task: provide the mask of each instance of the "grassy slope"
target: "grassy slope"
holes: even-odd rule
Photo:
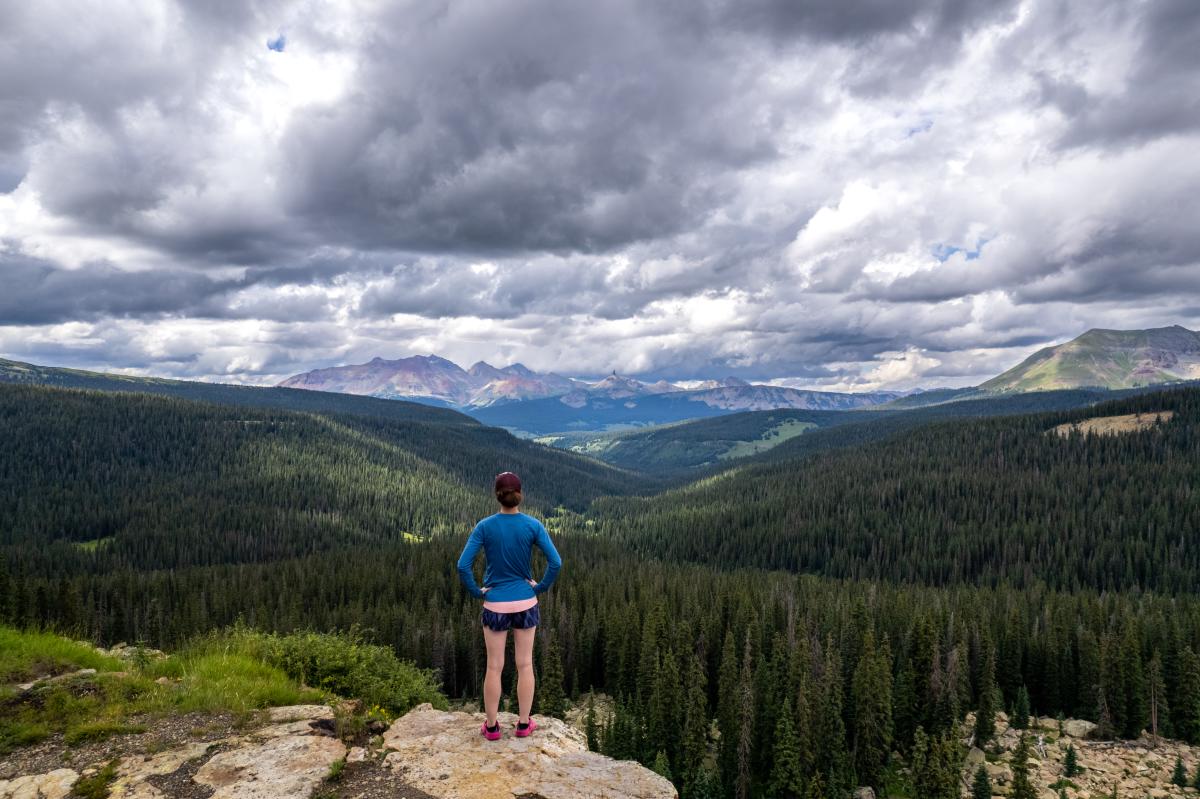
[[[59,734],[68,745],[144,730],[144,723],[156,716],[177,713],[246,713],[264,707],[327,702],[340,696],[360,698],[387,717],[394,717],[423,701],[445,708],[446,704],[429,672],[397,659],[391,649],[372,645],[354,633],[269,635],[242,628],[208,634],[168,658],[132,663],[100,653],[91,646],[49,633],[0,627],[0,749],[0,754]],[[30,693],[19,695],[11,684],[91,668],[99,673],[38,685]]]
[[[654,473],[668,473],[708,465],[765,451],[809,430],[846,423],[869,412],[781,410],[743,412],[638,430],[609,433],[582,433],[546,437],[547,443],[598,458],[619,467]]]
[[[986,391],[1034,391],[1092,386],[1119,389],[1183,379],[1166,369],[1150,366],[1135,375],[1135,370],[1154,361],[1156,352],[1184,352],[1195,351],[1200,335],[1178,326],[1148,330],[1123,331],[1113,330],[1091,330],[1071,341],[1040,350],[1017,366],[982,384],[980,388]]]

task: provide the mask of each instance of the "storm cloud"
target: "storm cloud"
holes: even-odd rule
[[[1200,326],[1200,10],[1192,0],[1026,0],[668,1],[537,0],[224,2],[125,0],[89,16],[67,2],[0,5],[0,355],[42,362],[262,384],[314,367],[433,352],[466,364],[482,358],[587,377],[610,371],[684,380],[728,375],[847,389],[979,382],[1037,349],[1094,327]]]

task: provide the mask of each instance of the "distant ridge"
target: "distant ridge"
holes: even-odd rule
[[[374,398],[273,387],[260,387],[122,375],[67,368],[44,366],[10,360],[0,359],[0,384],[43,385],[52,387],[155,394],[183,399],[262,408],[272,408],[305,412],[328,412],[375,416],[388,419],[470,425],[478,424],[474,419],[457,411],[413,402],[399,402]]]
[[[435,355],[417,356],[390,360],[377,357],[366,363],[338,366],[315,370],[290,377],[278,384],[283,387],[369,396],[391,399],[406,399],[461,408],[484,407],[497,403],[562,395],[587,385],[553,373],[539,374],[519,363],[499,368],[480,360],[465,371],[453,362]]]
[[[1177,325],[1144,330],[1118,330],[1092,329],[1068,342],[1040,350],[1016,366],[979,386],[981,390],[989,392],[1016,392],[1088,387],[1118,389],[1200,379],[1200,333]]]

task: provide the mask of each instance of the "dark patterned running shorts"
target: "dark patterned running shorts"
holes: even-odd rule
[[[516,629],[525,629],[535,627],[539,622],[539,608],[537,604],[526,610],[506,613],[499,613],[483,608],[481,618],[483,625],[494,631],[505,631],[511,628]]]

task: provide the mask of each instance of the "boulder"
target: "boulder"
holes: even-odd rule
[[[81,775],[72,769],[62,768],[43,774],[21,776],[10,780],[0,780],[0,799],[63,799],[69,795],[73,786]]]
[[[333,763],[345,757],[347,750],[342,741],[323,735],[284,734],[271,737],[260,743],[236,748],[217,754],[200,767],[193,778],[194,783],[213,789],[212,799],[286,799],[309,796],[322,783]]]
[[[872,787],[858,787],[853,794],[853,799],[876,799],[876,795]]]
[[[1087,738],[1096,727],[1097,725],[1089,721],[1080,719],[1071,719],[1063,722],[1063,730],[1065,735],[1075,738]]]
[[[384,735],[384,747],[391,750],[385,764],[407,783],[439,799],[494,799],[499,796],[536,796],[551,799],[677,799],[677,793],[669,781],[633,761],[618,761],[587,750],[584,733],[557,719],[535,715],[538,729],[528,738],[516,738],[513,733],[518,718],[512,713],[498,714],[504,735],[500,741],[487,741],[480,735],[483,713],[437,711],[426,702],[393,723]]]

